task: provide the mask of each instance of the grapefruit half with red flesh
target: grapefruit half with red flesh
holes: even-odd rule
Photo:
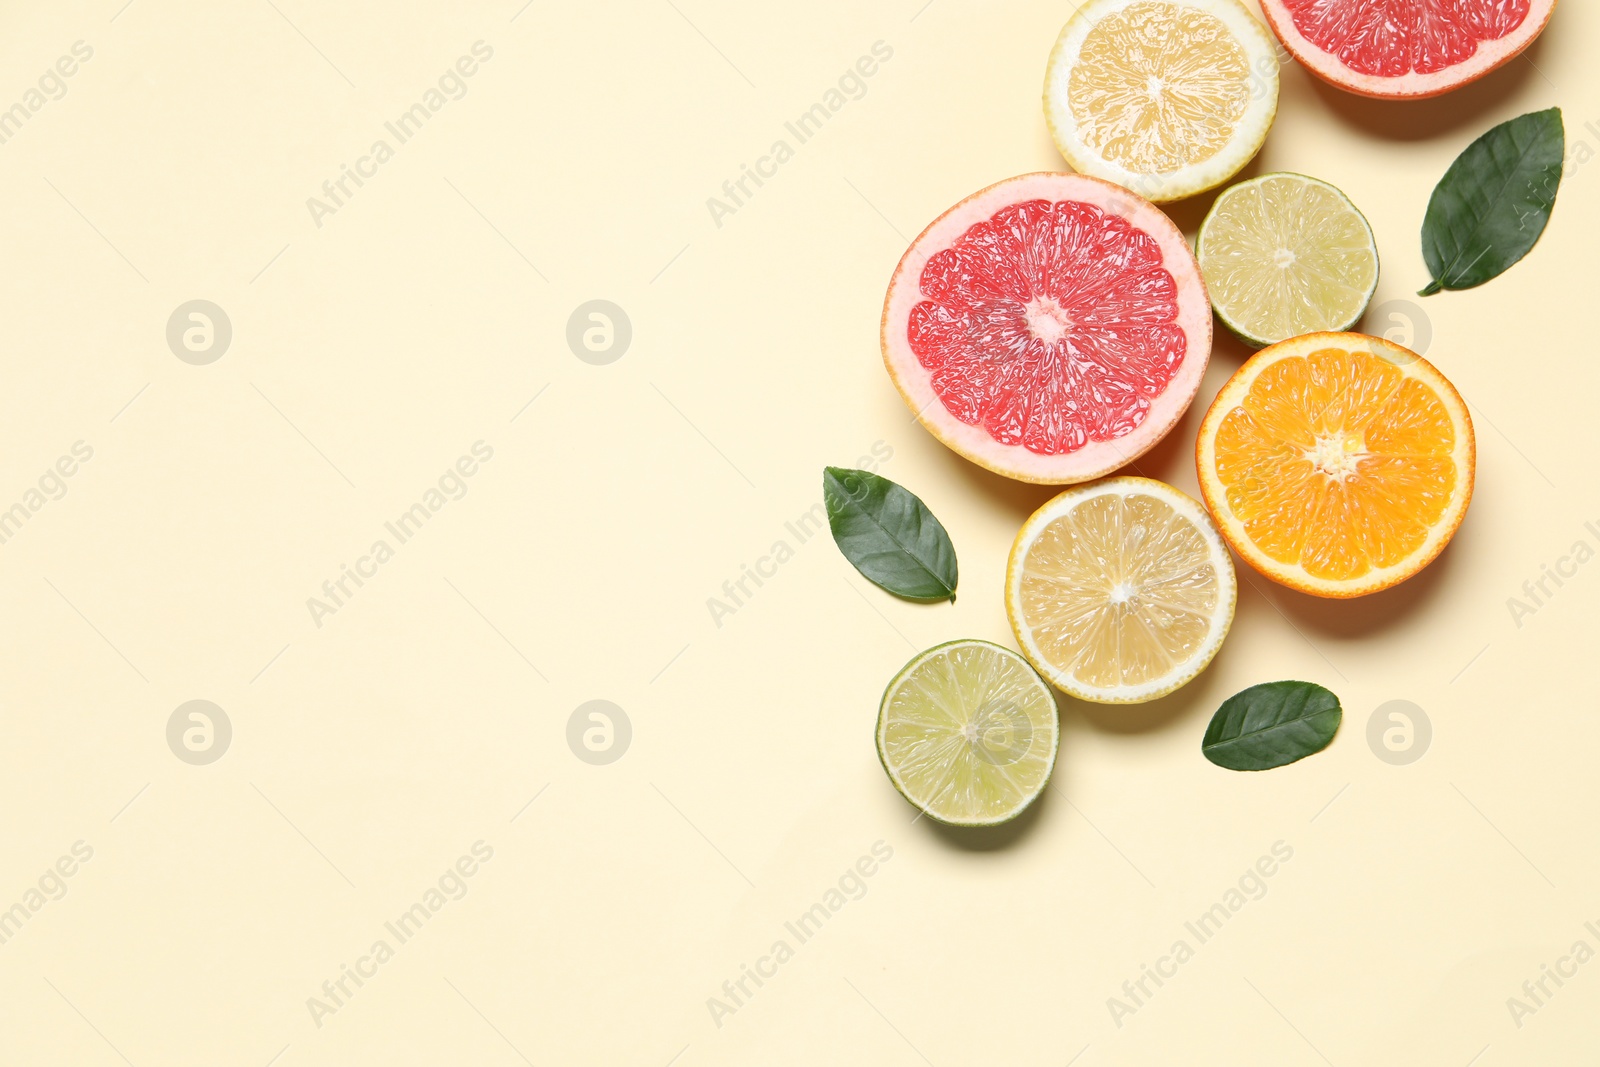
[[[1343,89],[1370,97],[1404,99],[1435,96],[1469,83],[1515,58],[1542,32],[1550,18],[1557,0],[1261,0],[1261,7],[1272,29],[1293,56],[1319,77]]]
[[[1151,203],[1109,182],[1076,174],[1042,173],[1010,178],[968,197],[935,220],[905,252],[889,286],[882,321],[882,349],[888,372],[922,425],[956,452],[991,471],[1029,483],[1066,484],[1095,479],[1131,462],[1157,443],[1185,413],[1204,374],[1212,344],[1212,315],[1197,263],[1179,229]]]

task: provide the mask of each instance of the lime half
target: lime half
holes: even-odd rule
[[[893,784],[908,801],[935,820],[957,826],[991,826],[1015,818],[1044,790],[1053,768],[1059,741],[1055,700],[1049,687],[1020,655],[1000,646],[980,640],[960,640],[937,646],[915,656],[887,686],[876,729],[878,753]]]
[[[1341,332],[1352,328],[1366,310],[1378,283],[1379,259],[1372,232],[1366,218],[1340,190],[1320,180],[1293,173],[1273,173],[1231,186],[1218,197],[1198,232],[1197,255],[1215,310],[1223,322],[1246,342],[1259,347],[1315,332]]]

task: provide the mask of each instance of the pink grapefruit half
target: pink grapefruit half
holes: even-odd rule
[[[1287,50],[1317,76],[1347,91],[1378,98],[1415,99],[1439,95],[1469,83],[1515,58],[1544,30],[1557,0],[1260,0],[1267,21]]]
[[[951,449],[991,471],[1029,483],[1066,484],[1095,479],[1127,464],[1155,445],[1183,415],[1196,393],[1211,352],[1213,315],[1197,263],[1180,230],[1155,205],[1112,183],[1076,174],[1038,173],[1001,181],[956,204],[925,229],[903,255],[887,291],[881,329],[883,355],[890,376],[922,425]]]

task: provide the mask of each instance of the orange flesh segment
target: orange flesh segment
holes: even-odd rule
[[[1297,565],[1316,580],[1345,581],[1400,563],[1421,548],[1452,499],[1458,476],[1454,453],[1457,432],[1442,399],[1432,387],[1368,352],[1332,348],[1284,359],[1260,372],[1240,405],[1224,417],[1216,435],[1216,473],[1233,512],[1256,547],[1280,564]]]

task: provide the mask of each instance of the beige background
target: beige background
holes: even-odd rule
[[[1006,483],[956,458],[915,426],[881,370],[876,333],[883,288],[908,236],[964,194],[1014,173],[1061,167],[1038,108],[1043,63],[1071,2],[905,2],[318,3],[313,0],[11,0],[0,36],[0,108],[83,40],[94,54],[0,149],[5,281],[0,509],[19,501],[77,440],[94,454],[0,549],[4,741],[0,909],[18,903],[79,840],[94,852],[0,949],[0,1062],[10,1065],[675,1064],[1566,1064],[1594,1047],[1600,963],[1588,963],[1518,1028],[1505,1002],[1600,924],[1593,670],[1600,564],[1586,565],[1519,628],[1506,603],[1600,521],[1592,474],[1594,246],[1600,214],[1600,164],[1575,167],[1537,252],[1487,288],[1423,300],[1418,230],[1431,186],[1469,140],[1500,119],[1560,103],[1572,138],[1600,151],[1599,11],[1568,1],[1530,58],[1444,100],[1397,107],[1346,97],[1285,66],[1280,118],[1254,171],[1294,168],[1336,182],[1370,215],[1384,256],[1385,329],[1411,333],[1472,403],[1480,444],[1477,499],[1452,549],[1406,587],[1356,604],[1316,603],[1244,574],[1237,623],[1215,666],[1179,694],[1132,711],[1062,703],[1063,744],[1052,790],[1018,826],[972,837],[918,823],[879,770],[870,737],[880,688],[914,650],[957,636],[1010,641],[999,590],[1010,538],[1049,491]],[[921,494],[951,529],[963,570],[959,603],[928,608],[896,601],[863,582],[824,537],[799,546],[784,526],[817,503],[823,464],[854,464],[882,441],[883,472]],[[1265,776],[1221,772],[1197,752],[1209,713],[1238,688],[1283,676],[1327,683],[1345,700],[1345,728],[1326,754]],[[720,227],[705,204],[880,40],[894,53],[828,125]],[[1107,1005],[1279,840],[1294,858],[1136,1013],[1115,1023]],[[306,204],[481,39],[493,58],[319,228]],[[494,456],[320,628],[306,606],[480,440]],[[706,1006],[880,840],[893,858],[720,1027]],[[494,856],[333,1014],[307,1007],[480,840]],[[634,340],[610,366],[580,362],[564,341],[569,314],[596,297],[626,309]],[[1435,738],[1419,763],[1391,767],[1367,746],[1368,717],[1395,698],[1424,708]],[[180,362],[163,334],[175,307],[214,300],[232,320],[232,346],[210,366]],[[1198,406],[1141,468],[1193,493],[1192,440],[1204,404],[1246,353],[1220,339]],[[634,734],[620,760],[592,767],[567,747],[568,716],[592,698],[623,707]],[[233,723],[231,747],[207,767],[179,761],[164,732],[175,707],[214,700]],[[718,627],[706,602],[782,538],[796,554]],[[1192,234],[1206,202],[1172,211]]]

